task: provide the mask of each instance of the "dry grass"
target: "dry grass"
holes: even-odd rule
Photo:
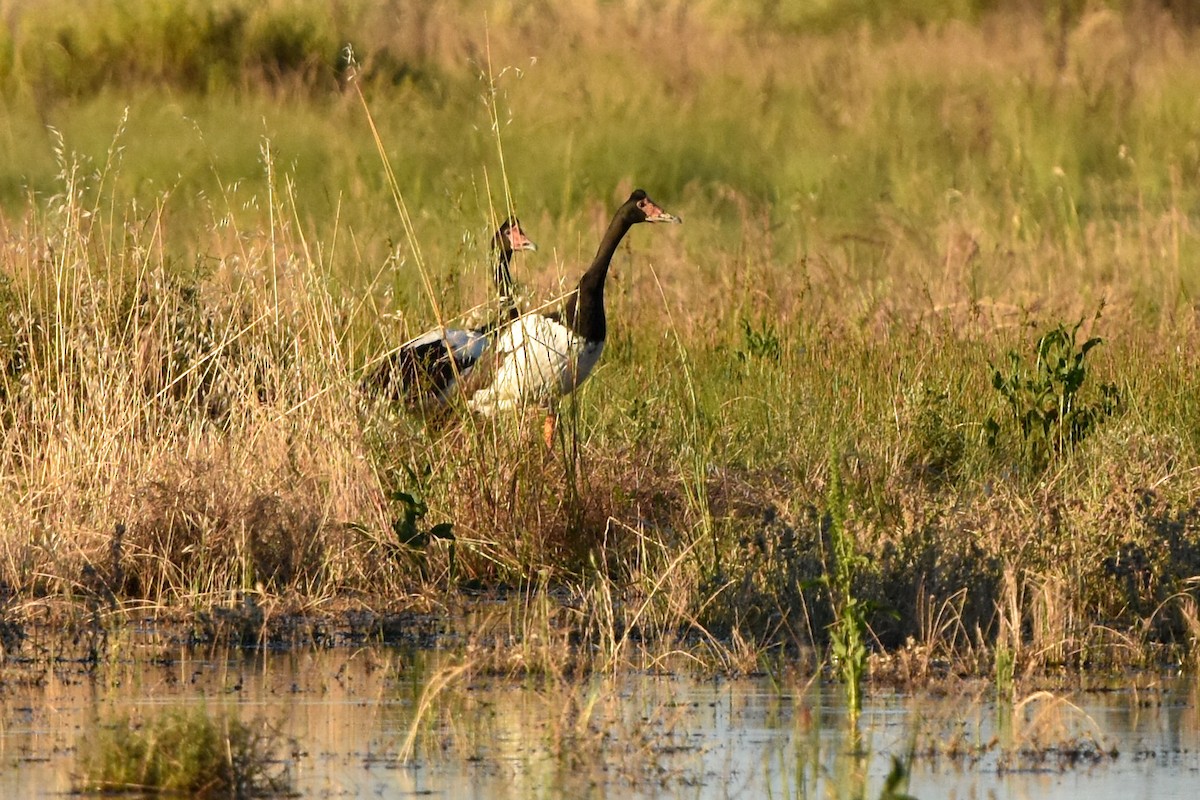
[[[354,579],[339,572],[352,562],[327,556],[371,547],[351,536],[343,523],[359,518],[379,524],[378,487],[363,453],[352,382],[331,323],[334,309],[313,262],[301,259],[302,243],[270,240],[268,248],[231,253],[209,276],[193,282],[171,270],[160,246],[161,214],[136,227],[133,218],[104,219],[104,209],[86,205],[73,165],[65,164],[63,194],[7,242],[3,256],[9,301],[4,466],[18,500],[5,506],[4,560],[14,585],[33,593],[69,591],[85,568],[103,573],[118,594],[155,600],[255,588],[321,594],[324,586]],[[19,530],[46,531],[46,536],[20,536]],[[289,253],[280,261],[273,256],[276,247]]]

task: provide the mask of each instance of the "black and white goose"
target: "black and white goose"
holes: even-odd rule
[[[605,282],[612,258],[620,242],[632,226],[639,223],[681,223],[681,219],[666,212],[647,196],[643,190],[637,189],[616,212],[603,237],[592,263],[580,280],[577,289],[567,296],[561,310],[549,313],[530,312],[516,318],[499,331],[493,350],[497,363],[490,385],[475,392],[469,403],[470,409],[485,415],[532,405],[543,405],[550,409],[545,432],[548,446],[554,431],[554,406],[557,400],[573,391],[590,375],[602,352],[607,332],[604,299]]]
[[[510,217],[501,224],[493,239],[492,246],[497,254],[493,278],[500,300],[500,312],[497,317],[478,327],[466,329],[439,327],[430,330],[404,343],[376,368],[368,382],[375,389],[382,390],[393,400],[402,400],[415,405],[434,405],[445,403],[452,396],[458,381],[469,374],[491,345],[500,329],[518,317],[510,266],[514,252],[519,250],[534,251],[537,246],[527,237],[516,217]]]

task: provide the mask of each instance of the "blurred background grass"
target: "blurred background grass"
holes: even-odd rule
[[[69,151],[101,164],[126,107],[116,198],[151,204],[170,191],[169,214],[210,220],[252,204],[262,187],[261,139],[269,139],[280,171],[294,179],[299,220],[318,241],[342,224],[368,263],[380,263],[397,225],[362,110],[349,90],[342,46],[351,44],[362,66],[360,78],[427,249],[448,254],[485,216],[501,171],[485,101],[494,91],[507,169],[519,212],[574,265],[589,257],[596,219],[633,183],[705,222],[687,237],[688,256],[714,282],[711,253],[754,246],[773,261],[827,260],[840,294],[867,315],[888,295],[937,288],[934,305],[986,297],[1028,303],[1034,297],[1094,308],[1102,295],[1139,314],[1176,313],[1196,289],[1196,277],[1184,269],[1170,292],[1145,264],[1146,253],[1167,245],[1176,264],[1190,259],[1191,238],[1172,236],[1172,215],[1193,209],[1200,158],[1195,107],[1200,71],[1194,70],[1187,5],[1059,2],[1021,4],[826,2],[516,4],[478,0],[439,3],[113,2],[8,3],[0,48],[0,91],[4,104],[0,166],[0,205],[17,215],[29,197],[54,194],[58,172],[50,126],[61,132]],[[170,226],[167,233],[180,245],[203,248],[203,226]],[[959,243],[973,254],[965,265],[951,264]],[[369,271],[347,261],[336,266],[354,278]]]

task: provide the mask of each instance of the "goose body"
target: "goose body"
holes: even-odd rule
[[[379,366],[373,375],[372,382],[384,388],[393,399],[402,399],[414,405],[435,405],[445,403],[453,396],[459,381],[469,374],[489,349],[501,328],[518,317],[509,265],[516,250],[537,250],[536,246],[525,234],[516,217],[507,220],[500,226],[492,242],[498,254],[493,279],[499,294],[501,308],[499,317],[478,327],[468,329],[439,327],[430,330],[404,343]]]
[[[498,333],[494,353],[497,364],[490,384],[474,393],[468,405],[475,411],[486,415],[530,405],[545,406],[553,410],[557,400],[573,391],[591,374],[604,348],[607,330],[604,303],[604,287],[610,263],[619,243],[634,224],[663,222],[678,223],[680,219],[662,210],[641,190],[636,190],[618,210],[609,225],[592,263],[559,311],[544,314],[533,312],[516,317]],[[549,417],[547,428],[547,440],[553,431]]]
[[[493,339],[485,328],[473,329],[440,328],[431,330],[403,344],[390,361],[390,368],[399,371],[405,399],[417,404],[440,403],[448,401],[460,379],[468,374],[487,351]]]
[[[589,341],[553,315],[529,314],[519,317],[501,331],[494,348],[498,364],[490,386],[476,392],[469,404],[473,410],[485,414],[515,409],[527,404],[550,405],[556,398],[569,394],[589,376],[598,361],[604,346],[604,340]]]

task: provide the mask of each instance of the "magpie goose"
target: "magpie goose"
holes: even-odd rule
[[[681,219],[663,210],[639,188],[615,213],[602,239],[593,261],[572,293],[567,295],[561,308],[549,313],[530,312],[516,317],[499,330],[493,350],[497,363],[489,385],[475,392],[469,403],[471,409],[485,415],[531,405],[545,406],[548,410],[544,434],[549,447],[553,436],[557,401],[577,388],[591,373],[603,350],[607,331],[604,301],[604,287],[611,260],[620,242],[633,225],[641,223],[682,223]]]
[[[513,252],[520,250],[535,251],[537,246],[527,237],[516,217],[509,217],[497,230],[492,245],[497,254],[493,277],[500,299],[500,315],[479,327],[465,329],[441,327],[434,328],[404,343],[375,369],[369,381],[375,388],[383,390],[392,400],[402,400],[417,406],[441,405],[452,397],[458,381],[468,374],[494,341],[497,331],[518,317],[510,268]]]

